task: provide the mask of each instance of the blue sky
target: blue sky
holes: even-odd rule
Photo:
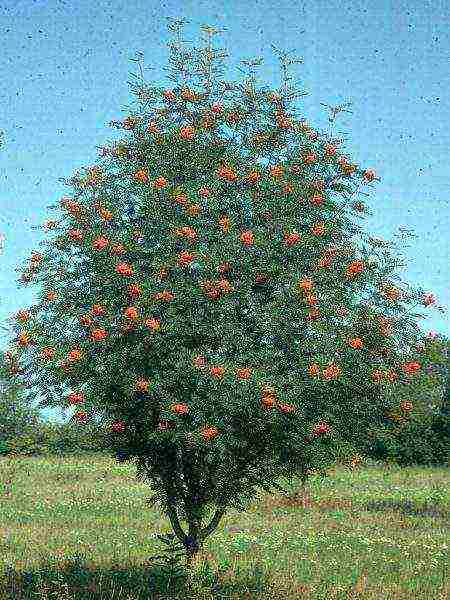
[[[346,148],[356,162],[377,172],[381,178],[367,202],[374,214],[365,225],[375,236],[391,239],[400,226],[413,230],[417,237],[412,238],[403,252],[408,264],[401,277],[435,294],[440,305],[449,306],[450,158],[450,69],[450,37],[447,0],[417,1],[320,0],[297,2],[291,0],[227,1],[87,0],[3,0],[0,4],[0,29],[3,46],[0,61],[3,85],[0,90],[0,131],[4,131],[4,145],[0,150],[0,232],[6,236],[0,260],[0,321],[34,302],[34,290],[18,287],[14,268],[34,250],[45,236],[43,231],[31,230],[56,214],[45,208],[70,191],[57,179],[71,176],[75,170],[94,163],[98,156],[98,147],[119,136],[107,123],[124,117],[123,108],[133,100],[127,82],[136,67],[129,59],[143,51],[146,80],[171,87],[164,70],[168,59],[166,17],[182,17],[189,21],[183,37],[199,47],[202,23],[227,30],[215,38],[215,47],[225,48],[229,54],[227,79],[235,80],[242,76],[236,69],[242,59],[262,57],[265,65],[257,71],[261,84],[280,86],[280,71],[271,43],[305,62],[294,67],[298,84],[310,94],[299,101],[308,122],[319,130],[327,127],[327,114],[321,103],[337,105],[352,101],[352,114],[342,114],[337,129],[347,134]],[[449,335],[448,315],[431,309],[423,328]],[[7,345],[7,338],[0,338],[0,349]]]

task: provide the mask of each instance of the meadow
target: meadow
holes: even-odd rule
[[[195,566],[194,578],[170,584],[149,557],[161,553],[162,545],[154,534],[170,532],[169,522],[156,507],[149,505],[151,490],[147,484],[136,480],[134,464],[120,464],[111,458],[100,455],[58,457],[0,457],[1,510],[0,515],[0,599],[79,600],[83,599],[136,600],[159,598],[311,599],[387,599],[444,600],[450,596],[450,579],[448,551],[450,528],[450,469],[443,467],[401,467],[366,461],[357,468],[339,466],[326,477],[312,476],[307,489],[302,489],[299,482],[279,480],[289,491],[289,495],[261,493],[246,513],[230,511],[214,534],[206,542],[204,552]]]

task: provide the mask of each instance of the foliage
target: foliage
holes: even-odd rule
[[[8,375],[8,370],[3,354],[0,355],[0,439],[5,445],[7,440],[23,436],[29,436],[40,427],[42,421],[37,408],[31,406],[24,394],[23,386],[15,382],[11,382]]]
[[[413,465],[448,465],[450,460],[450,417],[441,415],[432,415],[425,419],[416,417],[407,418],[399,416],[395,424],[381,428],[375,433],[369,446],[369,451],[365,453],[375,459],[396,463],[402,466]]]
[[[166,546],[161,555],[154,555],[148,558],[149,564],[156,565],[161,561],[161,572],[165,581],[165,591],[169,591],[169,589],[173,589],[173,583],[182,580],[186,577],[186,573],[183,567],[182,560],[184,553],[184,547],[174,534],[168,534],[164,536],[156,534],[156,538],[165,544]],[[158,590],[162,587],[159,581]]]
[[[99,163],[65,181],[72,193],[50,208],[63,211],[59,219],[43,224],[49,235],[44,253],[34,253],[18,281],[41,286],[39,303],[17,314],[9,359],[11,377],[25,380],[29,389],[45,392],[44,406],[82,405],[75,415],[81,426],[89,420],[107,428],[106,445],[121,460],[136,460],[138,475],[149,481],[189,560],[231,507],[244,511],[261,490],[281,489],[276,480],[314,468],[324,469],[354,451],[344,434],[353,428],[357,438],[384,422],[386,413],[398,408],[399,389],[409,393],[421,368],[417,344],[421,337],[416,306],[434,306],[435,297],[400,280],[395,245],[366,235],[356,221],[370,212],[358,197],[379,177],[349,159],[342,140],[317,131],[301,120],[295,101],[304,94],[290,85],[290,59],[279,51],[284,83],[278,91],[256,87],[255,63],[243,62],[250,70],[244,84],[220,81],[222,52],[212,48],[213,28],[205,27],[206,47],[186,53],[181,38],[182,20],[170,26],[178,38],[170,46],[172,90],[146,84],[142,76],[132,88],[138,102],[124,121],[111,123],[127,136],[102,149]]]
[[[87,423],[83,429],[72,420],[67,423],[49,423],[43,419],[37,407],[31,405],[30,401],[26,396],[22,385],[9,381],[7,367],[3,355],[0,359],[0,377],[2,388],[0,402],[0,454],[7,454],[11,453],[27,455],[36,455],[45,454],[62,455],[70,453],[101,452],[107,449],[104,433],[97,423]]]
[[[427,335],[417,347],[421,354],[421,370],[415,379],[415,386],[407,389],[401,388],[397,391],[398,408],[386,414],[383,423],[369,431],[368,437],[363,435],[354,439],[355,445],[365,455],[376,459],[408,465],[448,464],[450,457],[450,443],[449,418],[445,411],[445,388],[448,377],[448,340],[431,338]]]

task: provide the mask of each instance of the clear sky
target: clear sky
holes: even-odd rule
[[[355,162],[378,173],[381,178],[367,202],[374,213],[364,226],[375,235],[391,240],[400,226],[413,230],[417,237],[411,238],[404,252],[408,265],[401,277],[435,294],[440,305],[449,306],[450,168],[450,68],[449,0],[418,1],[320,0],[221,0],[165,0],[0,0],[0,29],[2,44],[0,59],[0,131],[5,132],[0,154],[0,233],[5,235],[0,262],[0,321],[34,302],[35,291],[19,286],[14,268],[34,251],[46,233],[31,229],[56,215],[45,208],[70,191],[57,179],[70,176],[78,169],[95,163],[99,148],[119,135],[106,123],[124,118],[123,108],[132,102],[129,73],[138,69],[129,59],[143,51],[146,80],[171,87],[163,67],[167,66],[169,36],[166,17],[188,19],[184,38],[199,47],[202,23],[227,30],[215,38],[215,45],[229,52],[227,79],[236,80],[242,76],[237,69],[240,60],[262,57],[265,65],[257,71],[261,84],[280,86],[280,71],[271,43],[305,62],[294,67],[298,83],[309,95],[300,100],[306,120],[315,128],[325,129],[328,115],[321,103],[334,106],[351,101],[352,114],[342,113],[337,129],[347,134],[346,149]],[[449,335],[448,314],[428,309],[429,317],[421,327]],[[6,347],[7,339],[2,337],[0,348]]]

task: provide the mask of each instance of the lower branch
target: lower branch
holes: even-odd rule
[[[168,516],[172,526],[174,532],[179,540],[184,544],[187,537],[180,524],[175,508],[172,506],[167,506],[166,508]]]
[[[226,513],[226,507],[221,509],[217,509],[210,523],[200,531],[200,537],[202,541],[207,538],[210,534],[214,532],[218,525],[221,519]]]

